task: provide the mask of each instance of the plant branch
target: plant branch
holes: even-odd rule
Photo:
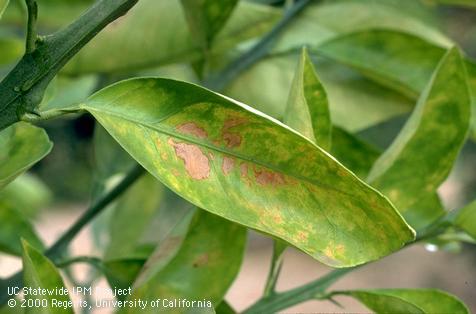
[[[271,295],[275,294],[275,290],[278,278],[283,264],[284,256],[284,252],[287,248],[287,244],[280,240],[276,239],[273,242],[273,253],[271,261],[271,264],[263,295],[263,297],[267,297]]]
[[[38,10],[38,6],[36,0],[25,0],[28,14],[27,21],[26,44],[25,54],[31,53],[35,50],[36,46],[37,34],[37,24]]]
[[[312,282],[297,288],[270,296],[262,299],[243,312],[244,314],[265,313],[275,313],[302,302],[315,298],[324,293],[327,288],[340,278],[350,272],[356,269],[357,267],[338,269],[332,271],[326,275]]]
[[[203,84],[206,87],[217,91],[221,91],[240,74],[261,59],[267,54],[277,38],[282,32],[293,20],[311,1],[309,0],[298,0],[295,4],[288,9],[283,17],[270,32],[266,35],[257,43],[248,50],[248,51],[232,62],[222,71],[215,75],[213,75],[205,80]]]
[[[139,0],[100,0],[94,4],[80,17],[66,28],[36,41],[36,18],[29,7],[29,18],[27,36],[27,52],[13,69],[0,84],[0,131],[21,119],[24,114],[33,113],[43,97],[44,92],[50,81],[71,58],[100,31],[110,23],[127,12]],[[27,5],[36,2],[33,0],[27,0]]]
[[[145,171],[140,165],[136,165],[115,187],[102,197],[83,214],[46,252],[45,255],[55,263],[60,263],[64,250],[81,230],[86,225],[111,203],[134,183]],[[0,283],[0,307],[8,301],[9,297],[7,291],[8,287],[22,286],[22,272],[19,272]]]

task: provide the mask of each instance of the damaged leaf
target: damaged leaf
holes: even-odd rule
[[[400,248],[414,237],[413,231],[405,222],[386,198],[360,180],[330,156],[312,143],[282,124],[240,103],[191,84],[165,79],[145,78],[124,81],[104,89],[91,97],[81,107],[92,113],[111,135],[145,168],[175,192],[197,206],[227,219],[283,239],[326,264],[339,267],[357,265],[386,255]]]

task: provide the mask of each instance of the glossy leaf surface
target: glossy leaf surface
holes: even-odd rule
[[[329,151],[331,144],[331,135],[332,127],[327,96],[326,92],[320,81],[312,63],[306,49],[303,49],[301,55],[295,74],[292,85],[284,118],[284,123],[305,136],[324,150]]]
[[[463,208],[458,212],[454,221],[455,225],[463,230],[470,235],[475,239],[476,239],[476,201],[473,201],[473,202]]]
[[[423,197],[432,194],[447,177],[465,139],[469,127],[470,111],[470,97],[464,65],[458,49],[454,48],[448,52],[441,62],[420,98],[414,111],[397,137],[390,146],[375,163],[369,175],[368,181],[391,199],[399,210],[403,212]]]
[[[36,233],[32,225],[16,205],[17,204],[12,204],[3,199],[0,199],[0,251],[14,255],[21,256],[22,252],[22,247],[21,240],[22,238],[26,240],[38,249],[43,249],[43,245]]]
[[[246,240],[246,229],[236,224],[204,211],[198,211],[191,222],[188,233],[176,255],[140,285],[136,285],[131,298],[140,298],[146,300],[154,300],[158,298],[186,298],[198,300],[210,300],[214,307],[221,302],[225,294],[239,270]],[[178,314],[181,309],[174,309]]]
[[[2,188],[41,159],[50,152],[52,145],[45,131],[39,128],[26,123],[21,122],[15,124],[4,130],[0,131],[0,190]]]
[[[197,40],[202,47],[208,49],[215,37],[226,23],[236,5],[239,0],[224,0],[220,1],[206,0],[202,0],[198,1],[194,0],[181,0],[182,5],[191,33]]]
[[[379,258],[401,247],[404,243],[413,239],[413,233],[385,197],[365,184],[318,147],[278,122],[269,118],[245,105],[193,85],[170,80],[149,78],[125,81],[107,88],[92,96],[82,107],[90,112],[129,153],[151,173],[177,193],[196,205],[225,218],[283,239],[325,263],[335,266],[351,266]]]
[[[365,305],[371,310],[377,313],[426,314],[442,314],[446,313],[463,314],[470,313],[465,305],[457,298],[443,291],[431,289],[377,289],[375,290],[361,290],[338,293],[348,295],[354,297]]]
[[[58,271],[53,263],[26,242],[23,242],[23,277],[24,285],[33,289],[47,289],[51,290],[65,288],[64,283]],[[65,304],[70,301],[69,294],[65,295],[58,294],[48,294],[44,296],[32,294],[24,297],[28,299],[39,300],[47,299],[49,304],[45,307],[28,307],[25,309],[25,313],[57,314],[73,313],[72,307],[65,308],[52,306],[52,300],[55,299],[61,301]]]

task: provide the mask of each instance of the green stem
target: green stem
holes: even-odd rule
[[[273,253],[271,261],[271,264],[263,295],[263,297],[267,297],[275,294],[275,290],[278,278],[282,267],[284,251],[286,250],[287,246],[283,241],[277,240],[273,240]]]
[[[102,197],[83,214],[58,240],[45,252],[45,256],[52,260],[53,263],[59,263],[65,249],[80,231],[86,225],[108,206],[112,202],[132,185],[145,171],[140,165],[136,165],[124,178],[121,182],[117,184],[114,188]],[[8,301],[9,297],[7,291],[8,287],[18,287],[22,285],[22,272],[19,272],[0,283],[0,307]]]
[[[38,6],[36,0],[25,0],[26,3],[28,16],[27,21],[26,47],[25,52],[27,54],[31,53],[35,50],[36,46],[37,34],[37,24],[38,10]]]
[[[250,48],[247,52],[242,55],[237,59],[229,64],[224,70],[219,73],[208,78],[203,85],[213,90],[220,91],[224,90],[225,87],[244,71],[253,65],[267,54],[277,38],[282,32],[293,20],[311,1],[309,0],[299,0],[288,10],[286,12],[284,16],[273,29],[256,44]]]
[[[244,314],[267,313],[275,313],[292,306],[315,298],[324,293],[327,288],[340,278],[350,272],[356,269],[356,267],[351,268],[337,269],[318,279],[317,280],[300,287],[284,292],[275,294],[269,297],[263,298],[242,313]]]
[[[29,26],[27,44],[30,50],[35,46],[31,53],[26,53],[14,68],[0,84],[0,131],[21,119],[24,114],[33,112],[40,102],[49,83],[65,64],[87,43],[100,31],[110,23],[127,12],[139,0],[100,0],[91,6],[81,17],[64,29],[43,38],[32,46],[32,41],[34,29]],[[35,25],[33,18],[29,19],[29,25]],[[28,15],[33,17],[33,13]]]
[[[56,264],[57,267],[62,268],[68,267],[75,264],[86,264],[90,265],[99,270],[102,271],[104,268],[102,261],[102,259],[98,257],[86,256],[77,256],[72,258],[61,261],[58,261]]]

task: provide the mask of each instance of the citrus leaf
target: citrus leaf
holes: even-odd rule
[[[345,166],[361,178],[365,179],[373,164],[380,155],[380,151],[376,148],[368,143],[360,139],[355,135],[350,133],[339,127],[333,127],[332,134],[332,139],[331,154]]]
[[[332,61],[321,58],[315,59],[315,65],[319,70],[320,79],[327,92],[333,123],[352,132],[366,128],[395,116],[407,113],[412,109],[413,103],[406,98],[365,78],[356,71]],[[282,119],[284,116],[289,87],[292,83],[293,74],[296,66],[296,56],[292,54],[270,57],[259,62],[242,74],[227,87],[226,94],[240,101],[251,104],[257,109],[277,119]]]
[[[370,30],[345,35],[334,38],[319,45],[316,49],[327,57],[358,69],[365,75],[410,97],[417,97],[425,87],[432,73],[445,53],[445,49],[413,35],[387,30]]]
[[[8,5],[9,1],[10,0],[0,0],[0,18],[2,17],[3,13]]]
[[[148,252],[147,248],[156,244],[145,239],[145,235],[159,208],[159,206],[164,194],[164,186],[149,174],[139,179],[118,201],[113,210],[112,217],[109,223],[109,233],[110,241],[105,252],[105,260],[113,260],[137,258],[144,257],[142,251]]]
[[[232,12],[239,0],[221,0],[223,1],[203,0],[199,1],[193,0],[181,0],[182,5],[190,31],[201,47],[208,49],[215,37],[226,23]]]
[[[195,205],[228,219],[283,239],[321,261],[334,266],[350,266],[376,259],[402,247],[404,243],[413,239],[414,234],[386,198],[360,180],[318,147],[280,123],[242,104],[191,84],[165,79],[143,78],[120,82],[95,94],[81,107],[92,113],[113,137],[146,169],[174,191]]]
[[[40,160],[49,153],[52,147],[52,143],[50,142],[46,133],[44,130],[26,123],[20,122],[0,131],[0,190],[19,175],[28,169],[34,164]]]
[[[293,81],[284,118],[284,123],[297,131],[328,152],[331,146],[331,134],[332,126],[327,97],[327,94],[319,79],[312,63],[306,49],[303,48]]]
[[[63,71],[68,74],[74,74],[124,72],[174,63],[194,61],[200,58],[201,54],[190,34],[179,1],[140,0],[130,11],[127,15],[111,24],[102,31],[70,61]],[[242,1],[237,6],[232,16],[224,28],[216,37],[213,53],[227,51],[241,42],[258,36],[270,29],[280,16],[280,12],[267,6],[259,5],[248,2]],[[157,12],[164,12],[159,19],[157,16]],[[139,35],[135,30],[142,29]]]
[[[17,60],[21,57],[24,49],[24,45],[22,41],[14,38],[0,38],[0,66],[3,66],[12,63]]]
[[[0,251],[17,256],[21,256],[22,250],[21,238],[25,239],[31,243],[32,245],[41,250],[44,248],[32,225],[15,204],[11,204],[7,202],[2,198],[0,201]]]
[[[452,48],[441,61],[433,76],[421,96],[411,116],[397,137],[390,146],[375,163],[368,177],[368,181],[391,199],[398,209],[402,211],[413,206],[420,199],[435,192],[448,175],[464,141],[469,127],[470,111],[470,97],[464,64],[458,49]]]
[[[381,84],[416,99],[424,89],[444,54],[446,50],[440,46],[409,34],[388,30],[370,30],[348,34],[335,38],[321,44],[316,48],[317,52],[331,59],[355,68],[364,75]],[[472,116],[473,138],[476,138],[476,64],[470,60],[465,60],[472,97]]]
[[[444,5],[461,6],[471,8],[476,8],[476,2],[473,0],[429,0],[440,4]]]
[[[476,201],[472,202],[458,211],[457,215],[455,216],[454,225],[463,230],[471,236],[476,240]]]
[[[371,310],[377,313],[434,314],[454,313],[455,314],[468,314],[469,312],[464,303],[454,296],[442,291],[434,289],[377,289],[373,290],[362,290],[338,292],[336,294],[348,295],[358,300],[365,305]]]
[[[200,210],[195,214],[190,225],[188,233],[176,255],[170,261],[143,283],[135,286],[131,299],[154,300],[158,298],[185,298],[208,301],[213,306],[218,305],[222,300],[226,292],[233,281],[240,268],[246,240],[246,229],[212,214]]]
[[[432,223],[446,214],[445,210],[438,194],[435,192],[417,200],[413,205],[408,208],[403,208],[399,210],[405,219],[417,232],[421,231]]]
[[[52,262],[31,246],[25,241],[23,243],[23,279],[25,287],[36,289],[47,289],[50,291],[56,291],[62,289],[66,289],[62,279],[58,271]],[[62,293],[57,293],[47,294],[43,296],[32,293],[25,296],[26,299],[39,300],[48,300],[46,307],[26,307],[25,313],[58,314],[73,313],[73,304],[67,292],[64,296]],[[55,299],[69,305],[65,308],[52,305],[52,299]]]

